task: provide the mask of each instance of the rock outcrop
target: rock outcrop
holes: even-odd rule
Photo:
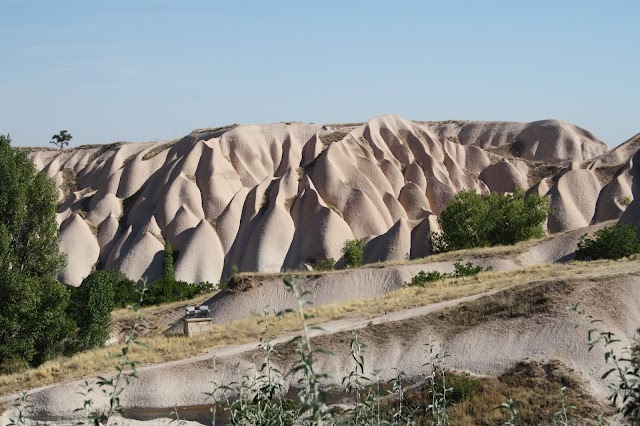
[[[168,239],[176,252],[176,278],[192,282],[216,282],[237,267],[240,271],[275,271],[294,269],[329,258],[339,259],[343,242],[355,238],[366,239],[365,260],[370,262],[428,255],[428,234],[437,228],[436,218],[459,190],[510,192],[518,185],[541,194],[550,194],[553,210],[548,222],[550,232],[573,230],[597,222],[619,218],[639,192],[637,138],[612,151],[592,134],[569,123],[550,120],[528,123],[482,122],[413,122],[394,116],[379,116],[363,124],[327,125],[284,123],[198,130],[175,142],[126,143],[61,150],[31,150],[29,154],[37,168],[53,179],[59,187],[61,247],[69,262],[61,277],[67,284],[76,285],[95,267],[121,270],[132,279],[160,277],[163,243]]]

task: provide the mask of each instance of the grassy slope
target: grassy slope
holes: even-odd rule
[[[602,261],[589,263],[561,264],[502,272],[483,273],[474,277],[441,281],[426,287],[406,287],[372,299],[365,299],[309,308],[315,324],[346,318],[371,318],[387,313],[454,299],[495,289],[502,289],[516,285],[530,285],[578,276],[605,276],[640,270],[640,264],[636,261]],[[139,339],[146,345],[146,349],[136,348],[133,357],[142,366],[184,359],[205,353],[213,349],[257,341],[261,336],[263,325],[259,322],[264,318],[254,317],[215,326],[211,331],[189,339],[181,336],[166,337],[162,334],[163,328],[158,326],[155,331]],[[120,350],[117,346],[88,351],[69,358],[61,358],[46,363],[37,368],[11,375],[0,376],[0,395],[111,371],[113,367],[113,360],[108,356]],[[289,315],[272,321],[276,324],[271,331],[274,337],[289,335],[300,330],[297,316]],[[180,309],[189,302],[183,302],[167,307],[153,307],[144,309],[143,314],[160,318],[173,309]],[[121,323],[127,323],[129,314],[117,311],[114,315]]]

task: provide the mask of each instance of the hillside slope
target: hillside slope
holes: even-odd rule
[[[81,147],[67,150],[33,149],[29,154],[35,164],[58,184],[60,201],[59,216],[61,248],[67,254],[68,264],[60,279],[76,286],[95,268],[120,269],[132,279],[160,277],[163,243],[168,239],[176,253],[176,277],[189,282],[216,282],[233,270],[273,272],[297,268],[329,258],[340,259],[340,248],[347,239],[365,238],[365,262],[423,257],[428,254],[426,239],[437,226],[436,217],[456,193],[463,189],[506,192],[519,185],[550,197],[553,209],[547,225],[551,232],[574,230],[600,221],[617,219],[639,190],[637,140],[613,151],[587,131],[570,124],[552,120],[529,123],[482,122],[413,122],[394,116],[381,116],[362,124],[324,125],[293,123],[237,126],[195,131],[178,141]]]
[[[603,402],[608,394],[607,381],[601,377],[606,368],[601,348],[587,351],[587,328],[576,328],[580,317],[566,309],[578,303],[591,314],[603,321],[598,327],[615,333],[622,341],[621,345],[630,345],[640,319],[640,264],[631,260],[581,266],[580,274],[567,275],[558,268],[545,278],[529,271],[502,287],[469,296],[373,315],[356,312],[350,317],[324,323],[324,332],[314,331],[313,346],[332,350],[336,355],[319,359],[317,369],[328,372],[336,383],[350,370],[349,343],[353,330],[359,330],[361,341],[365,343],[366,374],[372,376],[377,369],[381,381],[393,379],[395,368],[402,370],[410,381],[418,380],[427,373],[425,344],[431,341],[445,348],[447,368],[482,376],[498,377],[521,363],[542,365],[549,377],[560,364],[572,379],[571,390],[576,392],[578,386],[592,399]],[[212,388],[211,360],[215,357],[217,383],[232,383],[243,372],[251,371],[252,362],[263,360],[257,342],[210,350],[193,358],[138,368],[138,379],[129,384],[122,395],[122,403],[128,407],[127,415],[138,420],[168,416],[178,407],[186,418],[206,418],[208,407],[206,392]],[[30,399],[31,407],[27,413],[30,418],[44,421],[71,420],[81,415],[75,410],[81,403],[78,393],[82,380],[32,390]],[[295,350],[282,344],[294,336],[285,335],[273,339],[281,356],[271,359],[279,369],[286,370],[296,356]],[[434,289],[469,284],[476,280],[472,279],[434,285]],[[483,281],[501,281],[510,277],[497,274],[482,277]],[[93,399],[96,408],[108,403],[104,397],[96,394]],[[526,382],[529,376],[514,379],[517,383]],[[407,298],[413,289],[405,289],[402,294]],[[420,297],[421,290],[416,290],[413,298]],[[479,409],[492,409],[495,404]]]

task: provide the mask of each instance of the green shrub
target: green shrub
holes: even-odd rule
[[[171,280],[175,280],[174,261],[172,248],[170,243],[167,239],[164,246],[163,267],[163,278]]]
[[[346,240],[342,248],[342,253],[344,257],[345,265],[347,268],[351,268],[358,267],[362,266],[363,260],[364,244],[364,240],[360,239],[353,240]]]
[[[145,296],[145,303],[150,305],[167,303],[189,299],[201,294],[211,291],[211,286],[191,284],[183,281],[179,281],[163,278],[154,282],[147,286],[148,290]]]
[[[450,403],[455,404],[466,400],[472,397],[477,391],[480,385],[480,381],[472,377],[455,375],[448,375],[446,385],[450,388],[450,392],[447,395]]]
[[[191,284],[183,281],[179,281],[175,279],[174,262],[173,252],[170,242],[166,240],[164,248],[163,269],[163,277],[147,286],[147,291],[145,295],[145,304],[149,305],[169,303],[189,299],[201,294],[213,291],[214,286],[210,283]]]
[[[414,286],[422,286],[429,282],[433,282],[441,280],[447,278],[447,274],[444,274],[437,271],[432,271],[426,272],[421,270],[418,274],[413,277],[409,285]]]
[[[98,286],[113,289],[113,309],[123,308],[138,305],[140,301],[140,291],[143,283],[137,283],[131,280],[120,271],[114,270],[112,271],[93,271],[82,283],[78,289],[72,290],[72,294],[76,293],[88,283],[92,286]],[[148,285],[144,301],[146,306],[180,301],[193,298],[198,295],[211,292],[220,285],[207,282],[193,284],[164,277]],[[77,321],[76,316],[82,309],[76,305],[86,303],[86,296],[75,295],[71,298],[73,307],[70,311],[71,317]]]
[[[524,190],[518,186],[513,194],[504,194],[492,193],[484,196],[468,190],[459,192],[437,219],[442,232],[431,234],[431,248],[434,253],[456,250],[499,245],[511,245],[532,238],[538,238],[544,236],[544,230],[543,226],[549,211],[549,203],[548,198],[534,194],[527,196]]]
[[[314,269],[318,271],[328,271],[333,270],[333,268],[336,262],[333,258],[329,258],[322,261],[317,264]]]
[[[489,215],[489,205],[481,195],[471,191],[460,191],[437,219],[442,232],[432,237],[432,248],[434,252],[439,252],[485,246],[489,245],[488,232],[491,223],[486,219]]]
[[[114,296],[113,301],[114,309],[123,308],[138,303],[140,298],[137,284],[132,280],[131,280],[118,270],[105,271],[103,270],[95,270],[88,277],[83,280],[82,286],[89,282],[93,282],[97,285],[106,285],[113,288]]]
[[[576,259],[581,260],[614,259],[618,259],[640,253],[640,242],[637,237],[638,226],[633,225],[617,224],[610,227],[599,230],[591,238],[586,234],[581,237],[577,247],[576,255]]]
[[[481,272],[487,272],[493,269],[491,266],[483,269],[482,266],[478,266],[474,265],[470,262],[463,264],[459,262],[455,262],[454,267],[454,271],[451,273],[443,273],[436,271],[425,272],[421,271],[416,275],[412,279],[408,285],[413,286],[423,286],[427,283],[442,280],[449,278],[455,278],[475,275]]]
[[[455,262],[454,267],[453,277],[457,277],[472,276],[477,274],[481,272],[487,272],[492,270],[493,268],[489,266],[483,269],[483,267],[479,265],[474,265],[470,261],[463,265],[459,262]]]

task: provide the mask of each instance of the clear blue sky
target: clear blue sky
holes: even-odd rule
[[[415,120],[465,119],[531,121],[548,118],[567,120],[587,129],[613,147],[640,131],[640,0],[509,1],[231,1],[161,0],[59,1],[0,0],[0,133],[10,133],[15,145],[47,145],[52,135],[65,128],[74,136],[73,145],[121,141],[142,141],[180,137],[196,128],[235,123],[260,123],[298,121],[322,123],[363,121],[380,114],[395,114]]]

